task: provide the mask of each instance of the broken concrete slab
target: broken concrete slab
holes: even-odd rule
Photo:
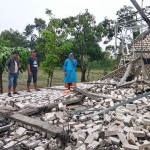
[[[137,109],[137,108],[135,104],[126,104],[126,108],[132,111]]]
[[[0,141],[0,148],[2,148],[4,144],[3,141]]]
[[[146,135],[146,133],[142,131],[132,131],[133,135],[136,137],[145,137]]]
[[[88,148],[86,149],[93,150],[97,150],[95,149],[99,146],[99,142],[95,141],[94,141],[86,147]]]
[[[41,146],[37,146],[39,147],[35,147],[34,150],[46,150]]]
[[[78,139],[76,146],[77,147],[81,146],[83,143],[83,141],[79,141]]]
[[[56,119],[55,112],[51,113],[46,113],[44,118],[46,122],[47,121],[52,121]]]
[[[102,125],[95,125],[97,126],[93,126],[93,128],[88,128],[87,131],[89,134],[94,133],[92,132],[99,131],[102,127]]]
[[[88,135],[88,136],[84,142],[86,144],[91,144],[94,140],[94,134],[92,134]]]
[[[118,145],[119,147],[120,143],[120,139],[118,139],[114,137],[110,137],[108,138],[114,145]]]
[[[118,136],[123,145],[125,144],[129,144],[127,140],[125,135],[122,133],[117,133]]]
[[[143,144],[139,146],[139,150],[142,150],[146,148],[150,148],[150,142],[145,140]]]
[[[149,126],[150,126],[150,119],[145,119],[144,117],[143,122],[143,124]]]
[[[129,115],[128,114],[124,120],[124,122],[129,124],[131,121],[133,117],[134,116]]]
[[[17,138],[21,138],[22,135],[23,137],[23,135],[27,129],[26,129],[22,127],[20,127],[16,132],[14,136]]]
[[[21,122],[22,123],[36,128],[37,129],[44,131],[45,131],[49,134],[54,135],[52,136],[60,135],[64,132],[63,131],[60,127],[52,125],[46,122],[36,119],[31,118],[20,114],[15,114],[9,117],[12,118],[10,119],[17,121],[17,122]]]
[[[85,136],[84,136],[80,134],[78,136],[78,141],[80,141],[84,142],[85,140]]]
[[[133,132],[128,132],[127,135],[127,139],[129,143],[130,144],[136,145],[134,144],[136,144],[135,141],[135,136],[131,133]]]

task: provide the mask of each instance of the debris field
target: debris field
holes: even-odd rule
[[[146,150],[150,149],[150,95],[143,96],[139,97],[139,95],[143,95],[144,92],[148,90],[149,86],[142,84],[133,84],[128,87],[117,88],[118,81],[108,79],[103,81],[97,81],[86,83],[81,83],[74,87],[71,88],[71,92],[67,94],[64,93],[64,88],[59,86],[45,89],[37,92],[33,91],[30,93],[21,90],[20,95],[13,95],[13,97],[8,97],[6,92],[0,96],[0,149],[3,150],[73,150]],[[122,104],[123,102],[135,98],[133,101]]]

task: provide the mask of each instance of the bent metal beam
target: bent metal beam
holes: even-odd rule
[[[131,1],[140,14],[143,19],[147,24],[149,27],[150,30],[150,21],[144,12],[136,1],[137,0],[131,0]]]

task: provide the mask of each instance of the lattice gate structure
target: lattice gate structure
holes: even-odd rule
[[[136,1],[135,0],[131,0],[131,1],[138,11],[133,14],[134,13],[131,13],[132,17],[132,20],[126,21],[125,18],[119,18],[116,23],[115,29],[116,33],[116,42],[117,40],[118,32],[118,28],[121,28],[122,32],[121,33],[121,39],[120,48],[119,52],[121,52],[121,58],[119,62],[118,69],[117,69],[101,78],[103,79],[102,80],[106,79],[119,78],[120,80],[117,86],[120,87],[127,86],[136,82],[143,82],[146,84],[150,85],[150,19],[149,21],[150,15],[150,5],[143,9],[142,10]],[[133,33],[139,30],[143,32],[134,40],[134,38]],[[142,23],[142,21],[146,21],[146,25]],[[135,18],[137,19],[133,19],[133,15],[137,16]],[[135,25],[136,23],[136,26],[132,26],[133,24]],[[117,52],[117,47],[116,50]]]

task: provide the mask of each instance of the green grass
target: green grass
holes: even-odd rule
[[[58,69],[54,71],[53,81],[52,82],[52,86],[63,85],[64,85],[63,79],[64,75],[63,71]],[[25,73],[21,73],[19,74],[18,85],[18,90],[24,90],[26,89],[27,73],[28,72],[23,72]],[[38,86],[41,87],[46,87],[47,85],[47,75],[43,74],[43,71],[41,70],[39,70],[38,75]],[[91,70],[89,76],[89,81],[95,81],[100,79],[103,75],[103,71],[99,70]],[[3,82],[4,92],[8,91],[7,90],[7,73],[3,73]],[[79,71],[77,71],[78,84],[80,82],[81,76],[81,72]],[[33,86],[31,83],[31,88],[33,88]],[[86,75],[87,77],[87,72]]]

